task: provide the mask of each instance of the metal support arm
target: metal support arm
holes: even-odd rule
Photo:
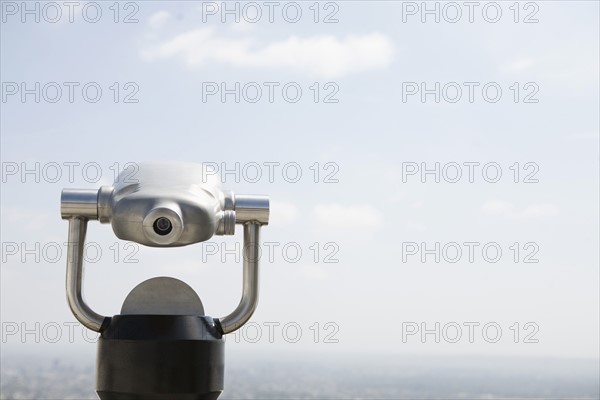
[[[236,309],[228,315],[219,319],[220,327],[224,334],[230,333],[242,327],[250,318],[257,307],[259,294],[259,234],[261,224],[255,221],[251,221],[244,224],[243,270],[243,290],[240,302]]]
[[[268,196],[252,195],[235,195],[232,200],[236,215],[236,224],[244,225],[243,252],[243,287],[241,300],[236,309],[228,315],[217,320],[223,334],[228,334],[242,327],[251,317],[257,307],[259,295],[259,289],[260,227],[269,223],[269,200]]]
[[[93,311],[84,300],[82,291],[84,251],[88,220],[98,218],[97,204],[98,190],[64,189],[61,196],[61,217],[69,221],[68,234],[66,288],[67,300],[70,308],[76,319],[86,327],[97,332],[101,331],[106,318]]]
[[[99,332],[102,330],[106,317],[94,312],[87,304],[83,298],[82,288],[83,274],[83,255],[88,219],[80,217],[71,217],[69,220],[68,245],[66,284],[67,301],[72,312],[78,321],[86,327],[94,331]]]

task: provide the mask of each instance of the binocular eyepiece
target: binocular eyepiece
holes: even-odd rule
[[[153,226],[152,224],[155,233],[161,236],[163,236],[167,235],[171,232],[173,227],[171,221],[166,217],[159,217],[154,221]]]

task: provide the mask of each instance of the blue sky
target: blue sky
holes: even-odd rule
[[[249,3],[240,3],[240,23],[219,8],[220,2],[121,2],[117,23],[110,3],[79,3],[71,23],[65,5],[60,20],[40,3],[40,23],[20,9],[20,3],[3,2],[1,31],[2,103],[2,322],[22,324],[74,321],[64,300],[65,255],[51,263],[48,256],[22,258],[24,242],[28,248],[66,242],[66,224],[59,216],[59,192],[64,187],[95,187],[111,183],[115,171],[130,162],[159,160],[216,163],[222,171],[240,163],[240,179],[229,174],[222,186],[240,193],[260,193],[272,196],[272,217],[263,240],[277,243],[274,259],[263,262],[261,300],[254,322],[299,323],[304,340],[231,344],[241,349],[331,352],[391,352],[401,354],[477,354],[574,357],[598,357],[598,84],[598,2],[519,2],[517,17],[510,3],[481,3],[468,22],[468,8],[459,4],[462,16],[455,24],[448,3],[428,3],[440,10],[440,22],[420,10],[421,2],[320,2],[317,23],[313,2],[279,3],[269,23],[267,6],[258,2],[262,17],[257,23]],[[203,245],[167,250],[135,248],[137,263],[124,263],[125,243],[117,242],[108,225],[89,224],[89,240],[97,242],[104,254],[98,263],[88,263],[85,286],[88,302],[103,315],[117,314],[127,293],[139,282],[158,275],[174,276],[191,284],[203,300],[207,313],[218,318],[233,309],[239,300],[241,270],[231,257],[222,262],[219,254],[202,262]],[[503,329],[502,341],[492,344],[480,339],[455,343],[412,340],[402,344],[402,322],[455,323],[498,323]],[[436,243],[497,243],[504,255],[496,263],[486,261],[478,249],[476,261],[434,262],[432,256],[421,262],[420,254],[402,257],[411,242],[433,248]],[[93,350],[93,345],[79,339],[75,344],[23,343],[14,335],[7,337],[6,348],[15,351]],[[334,322],[339,328],[337,344],[314,343],[310,326]],[[510,326],[536,323],[538,343],[514,343]],[[419,172],[436,167],[448,174],[459,164],[463,177],[455,183]],[[238,81],[240,101],[207,93],[208,88],[233,89]],[[440,98],[407,94],[408,88],[435,89],[438,82]],[[280,250],[288,243],[297,243],[303,253],[297,262]],[[487,164],[503,173],[496,183],[481,171]],[[39,81],[39,104],[31,93],[22,100],[22,83],[33,91]],[[247,176],[257,164],[263,176],[256,182]],[[98,6],[103,12],[97,23],[87,22]],[[22,173],[39,162],[39,176]],[[103,91],[97,102],[89,102],[98,86]],[[522,262],[533,250],[538,263]],[[303,10],[298,22],[290,23],[297,8]],[[468,165],[474,165],[473,183],[468,181]],[[62,177],[48,178],[57,164]],[[303,91],[297,102],[290,101],[298,87]],[[498,87],[503,91],[497,102],[490,101]],[[63,96],[54,104],[56,84]],[[323,262],[331,251],[337,263]],[[69,84],[74,88],[72,103],[68,98]],[[119,263],[112,261],[116,242]],[[68,179],[68,165],[73,165],[73,179]],[[270,183],[268,165],[276,168]],[[293,170],[303,172],[297,183]],[[516,264],[514,242],[520,250]],[[259,86],[263,97],[254,100]],[[99,165],[101,177],[92,175]]]

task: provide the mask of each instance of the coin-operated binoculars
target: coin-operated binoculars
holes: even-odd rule
[[[121,173],[113,186],[101,186],[99,190],[63,189],[61,199],[61,216],[69,221],[66,290],[68,303],[76,319],[89,329],[98,332],[96,391],[101,399],[216,399],[223,389],[224,367],[224,335],[235,331],[248,321],[256,308],[258,300],[259,228],[269,222],[269,200],[267,196],[239,195],[221,190],[219,179],[197,164],[141,164],[133,175]],[[205,315],[203,304],[193,289],[183,282],[173,278],[161,277],[150,279],[136,286],[125,299],[120,314],[110,317],[99,315],[84,301],[82,292],[83,256],[87,224],[91,220],[110,223],[117,238],[155,247],[179,247],[208,240],[214,235],[234,235],[236,225],[243,225],[243,288],[241,300],[236,309],[225,317],[215,318]]]

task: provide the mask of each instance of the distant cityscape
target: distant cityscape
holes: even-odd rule
[[[245,357],[226,366],[225,387],[221,399],[459,399],[598,399],[600,395],[598,360],[582,360],[534,359],[528,360],[471,358],[395,357],[344,357],[326,360],[283,356],[269,359]],[[97,399],[94,389],[94,360],[81,362],[56,358],[3,356],[1,360],[0,399]]]

